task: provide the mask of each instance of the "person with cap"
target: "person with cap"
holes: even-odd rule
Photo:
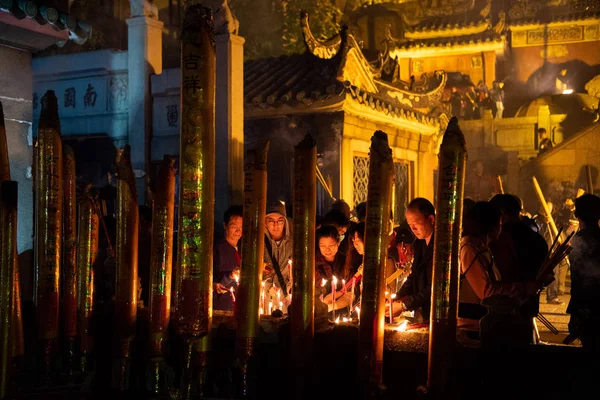
[[[263,274],[263,280],[268,281],[272,281],[272,287],[281,290],[281,298],[284,299],[289,295],[291,288],[291,277],[290,262],[293,256],[293,237],[291,228],[291,224],[287,217],[285,206],[282,202],[277,201],[269,204],[266,211],[265,232],[265,245],[264,256],[265,270]]]

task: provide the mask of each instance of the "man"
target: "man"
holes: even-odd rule
[[[431,292],[435,218],[435,209],[431,202],[423,198],[416,198],[409,203],[405,214],[406,220],[416,239],[413,246],[414,252],[414,259],[411,272],[406,281],[396,295],[394,303],[394,313],[398,314],[404,311],[415,311],[415,323],[427,323],[429,319]]]
[[[224,237],[216,245],[214,250],[213,269],[213,309],[220,310],[232,311],[234,306],[233,297],[238,286],[239,272],[241,265],[241,258],[239,252],[238,244],[242,235],[243,213],[242,206],[235,205],[228,208],[225,213],[223,221],[224,231]],[[233,287],[233,296],[231,291]]]
[[[263,275],[264,280],[272,278],[274,287],[282,291],[281,298],[285,298],[288,295],[291,288],[291,281],[289,261],[291,261],[293,256],[293,241],[291,225],[287,218],[285,206],[279,200],[268,205],[266,215],[265,248],[264,254],[265,272]]]
[[[477,94],[473,85],[470,85],[467,90],[465,94],[466,103],[465,110],[465,119],[470,120],[475,119],[478,114],[477,107]]]
[[[553,144],[551,140],[547,137],[547,132],[545,128],[539,128],[538,131],[538,138],[539,142],[538,147],[538,155],[540,155],[549,150],[553,148]]]
[[[501,82],[494,81],[492,89],[490,95],[491,101],[495,104],[496,108],[496,112],[495,119],[502,119],[504,108],[503,102],[504,98],[503,83]]]
[[[584,349],[595,352],[600,351],[600,229],[599,225],[600,217],[600,198],[591,194],[585,194],[575,200],[575,215],[579,221],[580,229],[571,242],[573,250],[570,254],[571,270],[571,298],[567,310],[571,317],[569,324],[569,331],[571,335],[580,338]]]
[[[501,276],[501,282],[506,283],[526,282],[536,280],[537,274],[547,255],[548,247],[543,237],[538,233],[532,230],[521,218],[521,201],[515,196],[508,194],[500,194],[493,197],[490,202],[501,214],[502,231],[497,239],[489,244],[495,261]],[[534,296],[523,305],[520,310],[524,317],[533,318],[539,313],[539,296]]]

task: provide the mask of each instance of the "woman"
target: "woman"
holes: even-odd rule
[[[317,244],[317,248],[315,264],[316,272],[316,282],[319,283],[324,279],[330,282],[334,275],[340,280],[345,279],[344,264],[345,266],[345,257],[342,253],[338,251],[340,244],[338,230],[334,225],[324,225],[317,230],[316,234]]]
[[[490,242],[497,239],[501,230],[500,220],[501,216],[500,212],[489,203],[481,201],[474,204],[465,217],[463,224],[463,236],[460,243],[461,280],[459,316],[463,318],[478,319],[482,318],[487,311],[481,304],[482,300],[497,296],[503,296],[518,305],[537,292],[538,286],[535,281],[523,283],[500,283],[501,277],[493,259],[489,246]]]

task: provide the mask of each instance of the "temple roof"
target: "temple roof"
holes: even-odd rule
[[[444,37],[416,40],[393,39],[393,42],[396,48],[407,50],[411,49],[426,48],[443,48],[461,45],[469,45],[487,43],[503,43],[504,39],[503,36],[491,31],[482,32],[482,33],[452,37]]]
[[[593,19],[600,19],[600,9],[595,10],[586,10],[577,12],[559,13],[550,14],[549,23],[574,22]],[[511,19],[510,24],[511,27],[516,27],[530,25],[539,25],[544,23],[541,18],[535,17],[527,17],[520,19]]]
[[[244,99],[247,116],[258,118],[296,113],[331,112],[350,109],[354,112],[365,112],[391,118],[399,124],[408,123],[415,127],[419,124],[428,130],[439,127],[440,119],[429,116],[431,110],[440,108],[439,102],[447,77],[443,72],[439,71],[430,86],[419,92],[407,90],[409,85],[394,78],[394,70],[397,66],[397,61],[390,58],[387,52],[381,52],[376,60],[369,62],[351,34],[345,28],[337,35],[324,42],[317,41],[310,31],[307,15],[303,15],[303,25],[305,41],[307,49],[305,53],[249,61],[245,63],[244,83],[245,87]]]
[[[53,7],[40,2],[11,0],[0,0],[0,12],[8,13],[19,20],[30,20],[38,26],[50,25],[56,31],[64,31],[68,32],[68,38],[78,44],[84,44],[91,35],[92,31],[92,27],[87,23],[78,20],[70,14],[60,11]],[[64,42],[58,42],[57,45],[64,45]]]

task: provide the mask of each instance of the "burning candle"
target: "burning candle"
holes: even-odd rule
[[[356,310],[358,322],[360,323],[360,307],[356,307],[355,310]]]
[[[335,294],[336,291],[337,279],[334,275],[332,278],[332,304],[333,318],[335,321],[335,307],[336,297],[335,299],[336,293]]]
[[[233,302],[237,301],[236,300],[236,298],[234,292],[234,288],[232,287],[230,288],[230,292]]]
[[[395,297],[396,299],[396,295],[394,292],[390,297],[390,324],[394,323],[393,322],[393,304]]]
[[[283,303],[281,300],[279,303],[279,308],[283,313]]]
[[[277,303],[281,303],[281,291],[279,288],[277,291]]]
[[[345,280],[343,278],[342,281],[343,291],[346,292],[345,284]]]
[[[273,303],[272,301],[269,301],[268,306],[268,315],[271,315],[273,310],[272,311]]]
[[[351,299],[349,309],[350,315],[352,312],[352,310],[354,303],[355,289],[356,277],[354,277],[352,278],[351,295]]]
[[[259,315],[263,315],[264,313],[263,307],[260,307],[259,310]]]

